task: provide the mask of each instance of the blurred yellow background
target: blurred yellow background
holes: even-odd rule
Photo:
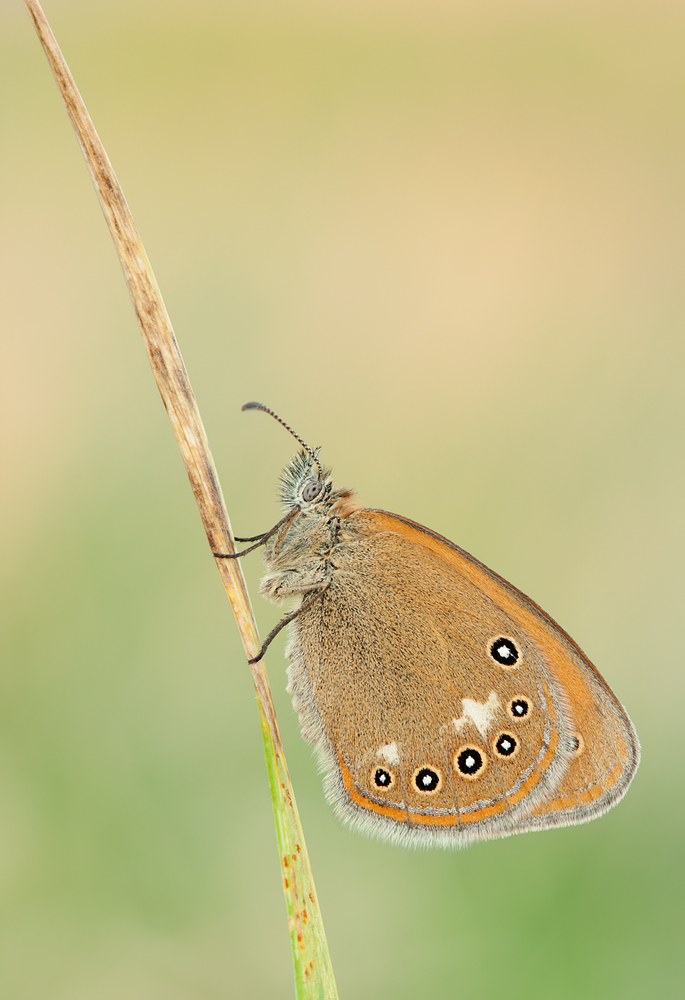
[[[624,701],[643,741],[643,764],[625,801],[592,825],[484,843],[460,854],[408,852],[371,842],[338,827],[286,696],[282,637],[268,665],[343,998],[670,998],[682,995],[684,422],[685,9],[659,0],[246,1],[45,0],[45,9],[129,199],[168,305],[208,430],[236,532],[249,535],[271,526],[279,516],[273,485],[294,444],[263,415],[239,413],[243,401],[260,398],[291,422],[363,501],[413,518],[452,538],[533,597],[573,635]],[[124,283],[74,137],[21,0],[0,2],[2,443],[0,745],[0,995],[5,1000],[191,1000],[291,998],[293,991],[273,825],[250,674],[147,363]],[[277,621],[278,610],[255,598],[262,635]],[[245,569],[254,592],[262,566],[256,554]]]

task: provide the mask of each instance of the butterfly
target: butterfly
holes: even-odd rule
[[[286,515],[267,533],[238,541],[256,542],[242,553],[214,555],[234,559],[263,545],[267,570],[259,592],[276,604],[293,598],[297,605],[268,636],[255,662],[284,625],[290,624],[288,686],[304,739],[314,744],[324,775],[325,793],[340,817],[362,831],[403,845],[448,847],[523,832],[586,822],[604,813],[625,794],[639,763],[640,745],[630,718],[608,685],[578,646],[538,605],[457,545],[437,533],[397,514],[363,507],[351,490],[336,487],[317,455],[280,417],[261,403],[247,403],[242,409],[262,409],[281,423],[303,446],[283,472],[280,492]]]

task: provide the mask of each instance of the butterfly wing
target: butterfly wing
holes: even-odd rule
[[[342,816],[372,833],[406,843],[459,844],[536,828],[582,822],[602,813],[624,794],[638,764],[639,746],[631,722],[610,688],[570,638],[535,604],[452,542],[411,521],[382,511],[358,509],[343,518],[331,559],[334,570],[329,590],[295,621],[290,649],[290,690],[302,721],[303,735],[317,745],[326,773],[327,793]]]

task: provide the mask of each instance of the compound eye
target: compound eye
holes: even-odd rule
[[[320,495],[324,487],[320,481],[316,480],[309,480],[302,489],[302,497],[305,502],[312,502]]]

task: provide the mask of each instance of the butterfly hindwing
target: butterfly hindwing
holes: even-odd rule
[[[380,511],[357,509],[342,519],[331,555],[335,568],[328,591],[295,621],[290,650],[290,689],[301,716],[304,735],[317,744],[327,775],[328,792],[342,815],[377,834],[409,842],[460,843],[534,827],[584,821],[609,806],[628,784],[635,766],[636,739],[629,720],[603,680],[564,632],[538,606],[451,542],[405,519]]]

